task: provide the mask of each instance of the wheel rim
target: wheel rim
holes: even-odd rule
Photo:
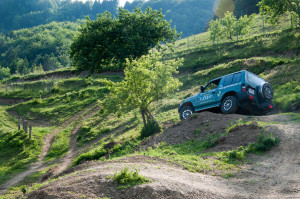
[[[230,110],[233,104],[232,100],[226,100],[224,103],[223,107],[225,111],[226,111]]]
[[[186,119],[192,115],[192,111],[190,110],[185,110],[182,115],[184,120],[185,119]]]

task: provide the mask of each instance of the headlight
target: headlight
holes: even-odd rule
[[[256,94],[255,93],[254,89],[250,88],[249,87],[248,92],[252,95]]]

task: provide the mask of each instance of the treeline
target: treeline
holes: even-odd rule
[[[147,1],[137,0],[131,3],[127,2],[123,8],[127,9],[131,11],[136,7],[141,7],[144,11],[148,6],[154,9],[159,10],[161,9],[167,20],[172,20],[172,26],[176,26],[176,30],[179,32],[182,32],[182,37],[186,37],[194,34],[198,34],[204,31],[214,14],[213,12],[214,0],[151,0]]]
[[[0,32],[6,33],[10,31],[25,28],[46,24],[52,21],[62,22],[63,21],[76,21],[77,19],[81,19],[88,15],[92,19],[96,19],[97,15],[106,11],[111,12],[113,16],[117,16],[118,6],[118,0],[105,0],[100,3],[100,0],[92,1],[87,1],[84,3],[80,1],[62,0],[0,0]],[[167,20],[172,20],[172,26],[176,26],[177,31],[183,33],[183,37],[202,32],[213,15],[213,8],[214,0],[150,0],[145,2],[141,0],[137,0],[131,3],[127,2],[124,8],[131,11],[136,7],[140,7],[144,10],[149,6],[154,9],[160,10],[161,8]]]
[[[5,34],[9,31],[36,26],[54,21],[60,22],[65,21],[76,21],[77,19],[81,19],[88,15],[92,19],[96,19],[97,14],[107,11],[116,17],[118,10],[118,0],[105,0],[101,2],[100,0],[81,2],[83,1],[59,0],[0,0],[0,32]],[[131,3],[127,2],[123,8],[131,11],[136,7],[141,7],[144,11],[148,6],[159,11],[161,8],[167,20],[172,20],[172,27],[176,26],[177,31],[183,33],[182,37],[188,36],[202,32],[207,26],[210,20],[215,15],[214,10],[224,14],[227,11],[231,11],[238,17],[245,14],[249,15],[253,13],[258,13],[257,3],[261,0],[150,0],[146,1],[140,0],[136,0]],[[214,8],[215,4],[220,5],[218,9]]]
[[[118,0],[105,0],[101,3],[100,0],[91,1],[87,1],[86,3],[79,1],[72,2],[71,0],[0,0],[0,32],[6,33],[12,30],[15,30],[23,28],[27,28],[44,24],[54,21],[60,22],[65,21],[76,21],[77,19],[81,19],[88,15],[93,19],[96,19],[97,14],[107,11],[116,16],[118,4]]]
[[[79,23],[65,22],[51,22],[51,23],[28,29],[23,29],[16,31],[12,31],[5,35],[0,33],[0,79],[7,77],[7,71],[11,74],[27,74],[36,71],[46,71],[53,70],[64,67],[70,66],[70,60],[68,52],[72,37],[79,27]]]

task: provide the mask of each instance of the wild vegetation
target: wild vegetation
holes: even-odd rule
[[[155,47],[159,49],[162,43],[169,45],[175,42],[180,36],[180,34],[176,33],[176,30],[171,28],[171,24],[165,20],[161,11],[153,10],[149,7],[144,12],[140,9],[136,9],[132,12],[120,8],[118,18],[112,19],[111,14],[107,12],[98,16],[97,20],[93,21],[88,18],[85,23],[80,27],[78,35],[74,38],[70,48],[70,56],[72,60],[72,65],[76,68],[78,72],[87,71],[91,73],[106,71],[111,71],[123,69],[126,59],[136,59],[147,54],[151,48]]]
[[[243,164],[247,164],[253,155],[259,155],[280,143],[280,138],[265,129],[270,123],[258,122],[251,116],[242,116],[232,117],[222,132],[215,132],[213,123],[206,118],[200,118],[196,113],[188,122],[199,119],[202,123],[201,127],[193,129],[192,137],[176,138],[177,143],[159,142],[151,145],[147,143],[166,134],[169,129],[176,128],[186,124],[179,121],[177,108],[182,100],[200,91],[200,86],[212,79],[229,73],[246,69],[264,78],[271,83],[274,89],[274,103],[278,112],[298,111],[300,107],[299,71],[300,35],[298,28],[281,30],[275,27],[272,32],[265,34],[254,34],[261,31],[261,26],[253,23],[250,27],[250,33],[245,35],[237,41],[225,40],[215,45],[210,41],[208,32],[194,36],[195,43],[207,42],[204,47],[200,46],[190,49],[183,43],[187,40],[180,40],[175,43],[175,52],[163,51],[163,57],[143,57],[139,60],[128,61],[124,73],[95,74],[87,78],[81,76],[62,78],[57,73],[47,76],[43,73],[24,76],[13,76],[9,81],[16,81],[19,85],[6,92],[6,81],[1,81],[0,94],[2,99],[21,98],[29,101],[10,106],[0,106],[0,184],[4,184],[16,174],[26,170],[30,163],[38,160],[45,135],[49,135],[59,125],[76,116],[77,120],[70,120],[53,139],[52,145],[44,159],[38,161],[47,164],[46,170],[37,171],[20,182],[28,186],[21,186],[11,190],[13,194],[22,191],[27,193],[32,191],[61,178],[46,175],[51,179],[41,184],[34,184],[47,174],[67,157],[71,147],[78,149],[73,155],[70,163],[77,168],[86,161],[95,160],[104,162],[126,157],[139,155],[160,158],[168,163],[178,165],[189,171],[227,178],[233,177],[241,168]],[[248,128],[253,124],[259,134],[252,143],[227,150],[213,151],[217,146],[230,136],[233,131],[239,128]],[[150,181],[137,172],[125,169],[119,173],[115,173],[113,180],[125,188]],[[41,127],[34,127],[33,138],[30,140],[23,130],[17,131],[17,120],[6,111],[12,114],[21,116]],[[139,116],[142,112],[148,119],[153,117],[162,128],[162,132],[158,133],[155,125],[146,122]],[[105,111],[107,102],[118,111],[124,109],[127,114],[117,114],[117,111]],[[299,122],[299,113],[284,113],[295,122]],[[289,19],[286,15],[280,22],[289,28]],[[92,114],[93,105],[101,107]],[[142,86],[146,87],[142,93],[137,86]],[[148,94],[143,98],[138,98],[138,94]],[[178,67],[180,73],[173,76]],[[88,117],[80,112],[86,110]],[[122,101],[117,103],[113,96]],[[138,85],[134,84],[134,80],[139,80]],[[150,86],[155,93],[148,91]],[[174,59],[183,60],[185,61],[170,61]]]

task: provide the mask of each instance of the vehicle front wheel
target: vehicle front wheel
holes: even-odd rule
[[[237,102],[236,97],[232,96],[227,96],[227,97],[223,99],[221,106],[221,109],[222,113],[227,114],[231,114],[236,112],[238,107],[238,106]]]
[[[184,120],[190,117],[193,113],[193,107],[189,106],[185,106],[187,107],[183,107],[180,112],[180,119],[183,120]]]

